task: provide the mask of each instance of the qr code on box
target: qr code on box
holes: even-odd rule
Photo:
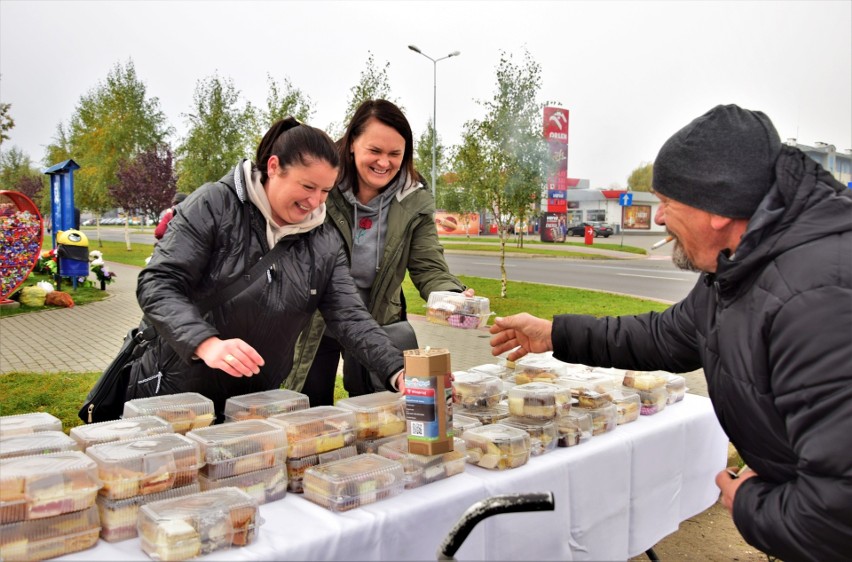
[[[410,434],[414,436],[425,436],[425,424],[422,422],[410,422]]]

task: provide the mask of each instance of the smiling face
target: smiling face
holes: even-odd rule
[[[394,129],[375,119],[371,119],[364,128],[363,133],[352,141],[352,152],[358,176],[359,200],[363,194],[368,202],[390,183],[400,169],[406,147],[404,138]]]
[[[324,202],[336,181],[338,169],[323,160],[308,159],[306,165],[294,164],[282,169],[277,156],[269,157],[267,166],[268,180],[264,187],[271,207],[273,218],[279,226],[286,224],[299,224]]]
[[[675,246],[672,255],[673,262],[678,268],[686,270],[712,272],[716,270],[716,259],[721,248],[716,243],[717,233],[710,223],[712,215],[705,211],[694,208],[656,193],[661,202],[654,218],[656,224],[665,225],[668,233],[674,237]]]

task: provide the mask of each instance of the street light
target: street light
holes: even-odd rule
[[[435,59],[424,53],[415,45],[408,45],[409,49],[425,57],[433,62],[433,124],[432,155],[431,186],[433,198],[436,198],[436,145],[437,137],[436,116],[437,76],[436,72],[437,68],[437,62],[452,57],[460,55],[460,51],[455,51],[443,57]]]

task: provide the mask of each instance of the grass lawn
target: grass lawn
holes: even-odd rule
[[[62,279],[61,290],[70,294],[76,306],[99,301],[109,297],[108,291],[101,291],[98,283],[94,280],[95,286],[91,287],[85,287],[80,285],[74,290],[70,279]],[[21,304],[21,306],[16,308],[0,308],[0,318],[39,311],[57,309],[62,307],[53,306],[31,307]],[[22,285],[21,289],[28,286],[32,286],[41,281],[49,281],[55,285],[52,276],[47,275],[31,274]],[[91,275],[89,279],[94,279]]]

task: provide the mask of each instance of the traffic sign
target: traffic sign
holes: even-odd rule
[[[633,193],[624,193],[619,196],[619,202],[621,206],[632,206]]]

